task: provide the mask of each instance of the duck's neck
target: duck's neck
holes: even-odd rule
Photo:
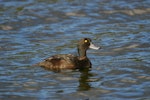
[[[79,59],[83,59],[86,58],[86,50],[83,48],[78,48]]]

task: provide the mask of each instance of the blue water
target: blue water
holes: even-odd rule
[[[150,41],[150,7],[149,9],[150,1],[148,0],[118,0],[120,1],[112,0],[40,0],[0,0],[0,74],[0,100],[74,100],[127,100],[150,100]],[[81,72],[77,70],[71,71],[65,71],[57,73],[52,71],[46,70],[40,67],[38,67],[32,65],[52,55],[57,54],[71,53],[77,55],[76,46],[79,39],[84,37],[88,37],[92,39],[95,44],[102,47],[102,49],[97,51],[93,50],[89,50],[87,54],[92,63],[92,70]]]

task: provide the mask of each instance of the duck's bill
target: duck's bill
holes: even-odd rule
[[[97,46],[96,46],[92,43],[91,42],[89,48],[97,50],[101,48]]]

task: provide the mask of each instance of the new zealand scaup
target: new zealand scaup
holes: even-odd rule
[[[96,50],[100,49],[100,47],[96,47],[92,42],[90,38],[84,38],[80,40],[79,41],[77,46],[78,48],[78,54],[80,55],[76,56],[71,54],[62,54],[54,55],[37,64],[37,65],[46,68],[44,69],[55,70],[70,69],[76,69],[91,68],[91,63],[87,56],[86,57],[86,53],[87,49],[91,48],[92,49],[96,49]]]

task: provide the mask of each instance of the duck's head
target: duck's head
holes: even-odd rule
[[[79,40],[78,44],[78,48],[79,56],[86,56],[86,50],[90,48],[93,49],[97,50],[101,48],[96,46],[92,43],[92,42],[90,38],[84,38],[80,40]]]
[[[80,40],[79,39],[78,48],[84,49],[83,48],[86,50],[90,48],[93,49],[97,50],[101,48],[99,47],[94,45],[91,40],[90,38],[84,38]]]

